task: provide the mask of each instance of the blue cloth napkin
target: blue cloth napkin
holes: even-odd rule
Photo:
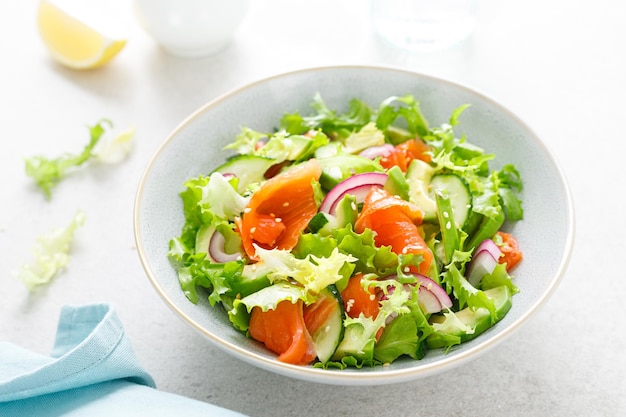
[[[95,416],[214,416],[235,417],[241,414],[213,405],[157,390],[153,379],[139,364],[121,323],[113,308],[106,303],[74,307],[63,307],[60,316],[55,343],[50,356],[40,355],[7,342],[0,342],[0,417],[27,416],[31,417],[74,416],[88,417]]]

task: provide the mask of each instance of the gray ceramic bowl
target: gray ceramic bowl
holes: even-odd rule
[[[134,217],[136,242],[140,258],[150,281],[171,310],[215,345],[238,358],[265,369],[294,378],[332,384],[370,385],[400,382],[437,373],[465,363],[490,349],[510,335],[533,315],[555,290],[565,271],[573,247],[574,221],[572,202],[563,174],[551,153],[533,131],[515,115],[489,98],[468,88],[443,80],[403,70],[377,67],[347,66],[318,68],[293,72],[262,80],[231,92],[207,104],[186,119],[167,137],[150,162],[141,181],[136,199]],[[305,366],[295,366],[277,361],[276,356],[232,328],[222,309],[212,309],[206,301],[195,305],[187,300],[179,287],[176,274],[167,257],[168,241],[179,234],[184,220],[179,193],[185,180],[210,171],[221,163],[227,155],[220,149],[232,140],[243,125],[259,130],[271,130],[284,113],[298,111],[304,114],[310,111],[309,103],[318,91],[330,107],[341,110],[346,108],[349,99],[356,97],[374,105],[391,95],[413,94],[421,102],[422,110],[433,126],[446,122],[453,109],[462,104],[472,104],[461,116],[460,133],[467,133],[468,140],[497,155],[492,167],[514,162],[524,178],[523,198],[525,219],[511,226],[524,252],[524,261],[515,271],[516,283],[522,291],[514,297],[513,308],[504,319],[479,337],[448,352],[432,351],[422,360],[401,359],[388,366],[354,370],[326,370]]]

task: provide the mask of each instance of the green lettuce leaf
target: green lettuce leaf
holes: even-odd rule
[[[446,286],[447,292],[453,294],[458,301],[459,309],[469,306],[472,309],[484,308],[488,310],[494,323],[496,319],[496,308],[493,300],[482,291],[474,287],[461,273],[455,264],[448,265],[446,270],[443,274],[442,281]]]
[[[335,139],[348,137],[351,133],[358,130],[371,121],[373,112],[369,105],[362,101],[357,99],[352,99],[349,103],[349,108],[347,112],[341,113],[330,109],[319,94],[316,94],[311,105],[316,113],[310,116],[302,116],[297,113],[287,114],[282,117],[280,125],[283,129],[292,134],[302,134],[308,131],[320,129],[326,133],[331,135]]]
[[[31,264],[23,264],[17,272],[17,275],[27,287],[31,291],[37,287],[49,283],[57,273],[67,265],[70,259],[70,254],[71,246],[76,230],[84,224],[85,216],[82,211],[78,211],[75,215],[70,224],[64,228],[58,228],[53,230],[49,233],[38,237],[37,242],[31,250],[35,261]]]
[[[515,294],[519,292],[519,290],[506,270],[506,265],[504,264],[498,263],[492,273],[486,275],[481,279],[480,286],[481,290],[486,290],[497,287],[504,286],[508,287],[512,294]]]
[[[367,148],[381,145],[385,143],[385,136],[383,132],[376,127],[375,123],[371,122],[362,127],[361,129],[350,134],[344,141],[344,151],[348,153],[354,154],[358,153]]]
[[[234,150],[239,154],[254,154],[258,143],[263,139],[267,138],[268,134],[256,131],[247,127],[243,127],[240,132],[232,143],[230,143],[222,149],[227,150],[231,149]]]
[[[429,134],[429,125],[421,110],[419,102],[411,95],[407,95],[402,97],[393,96],[383,101],[379,107],[376,120],[376,125],[383,131],[388,131],[390,127],[398,124],[398,120],[403,120],[406,125],[405,127],[412,136],[419,135],[421,138]]]
[[[417,360],[418,337],[417,334],[417,326],[413,317],[407,314],[395,318],[385,329],[374,348],[374,358],[383,363],[391,363],[400,356],[407,355]]]
[[[267,250],[257,246],[255,246],[256,252],[261,261],[272,271],[268,276],[272,281],[285,281],[292,279],[301,284],[307,293],[317,294],[324,288],[341,280],[346,277],[343,273],[345,264],[355,262],[356,258],[351,255],[341,253],[336,247],[328,257],[320,257],[310,254],[303,259],[299,259],[289,251],[276,249]]]
[[[246,306],[249,313],[254,307],[258,307],[263,311],[274,310],[278,304],[283,301],[289,301],[294,303],[301,299],[306,302],[310,302],[305,290],[302,286],[292,284],[285,282],[280,282],[264,288],[241,299],[235,300],[233,304],[235,308],[241,304]]]
[[[65,153],[58,157],[53,159],[42,156],[36,156],[25,159],[25,170],[27,175],[33,178],[48,199],[51,198],[53,188],[66,176],[69,171],[87,163],[91,159],[96,158],[102,162],[113,163],[123,159],[130,149],[130,142],[135,130],[127,130],[103,145],[98,147],[99,142],[107,130],[113,127],[109,119],[102,119],[93,126],[89,126],[90,140],[80,153],[76,154]]]
[[[221,173],[215,172],[210,175],[209,180],[202,189],[202,198],[198,202],[201,211],[223,219],[232,220],[237,216],[240,216],[248,203],[249,199],[240,195],[230,182]]]

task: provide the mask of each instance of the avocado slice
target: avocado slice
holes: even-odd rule
[[[430,318],[430,323],[435,328],[435,332],[429,335],[426,340],[427,346],[432,349],[445,347],[451,345],[450,340],[458,340],[458,343],[463,343],[475,338],[491,327],[505,316],[511,308],[512,304],[512,291],[506,286],[500,286],[485,291],[486,295],[493,299],[496,309],[496,317],[493,323],[489,311],[484,308],[480,308],[473,310],[467,307],[455,313],[454,314],[457,320],[447,318],[443,315],[435,315]]]

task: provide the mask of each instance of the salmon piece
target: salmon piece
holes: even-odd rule
[[[271,178],[252,196],[242,217],[236,220],[237,228],[242,238],[243,246],[246,253],[251,260],[257,260],[256,252],[253,245],[256,244],[265,249],[277,248],[283,250],[291,250],[297,243],[301,233],[318,210],[313,188],[313,181],[318,181],[321,175],[322,170],[317,160],[311,159]]]

